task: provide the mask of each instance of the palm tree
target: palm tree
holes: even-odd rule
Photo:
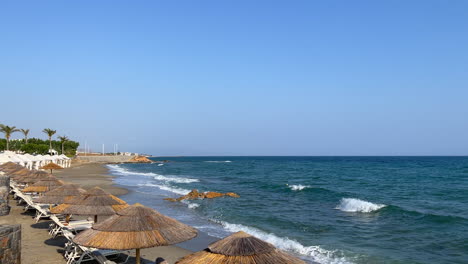
[[[52,142],[52,137],[56,132],[56,130],[48,129],[50,128],[44,128],[42,132],[46,133],[48,135],[49,139],[50,146],[49,149],[52,149],[52,145],[51,140]]]
[[[62,152],[60,153],[64,154],[64,143],[69,140],[69,138],[65,136],[60,136],[58,137],[61,142]]]
[[[30,131],[30,129],[20,129],[20,131],[24,134],[25,140],[25,144],[29,143],[28,142],[28,135]]]
[[[6,149],[8,152],[9,148],[9,144],[10,138],[12,133],[21,131],[14,126],[12,126],[12,127],[1,124],[0,125],[0,132],[4,133],[6,140]]]

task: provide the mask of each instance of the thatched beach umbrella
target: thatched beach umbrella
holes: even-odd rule
[[[15,175],[14,173],[12,179],[18,179],[18,178],[30,176],[35,174],[40,171],[37,170],[29,170],[28,173],[23,173],[20,175]],[[42,170],[41,172],[43,172]]]
[[[31,192],[44,193],[54,189],[60,186],[64,185],[64,182],[52,176],[48,176],[47,178],[43,179],[42,179],[31,185],[23,189],[22,192]]]
[[[83,194],[72,199],[51,209],[51,213],[55,214],[78,215],[94,215],[94,222],[97,222],[97,216],[109,216],[113,215],[118,211],[127,207],[128,205],[126,202],[114,196],[109,193],[98,187],[94,187]]]
[[[80,185],[74,184],[65,184],[47,192],[41,197],[40,197],[34,201],[38,203],[49,204],[59,204],[64,203],[78,196],[83,195],[86,191],[83,189],[78,186]]]
[[[13,177],[13,180],[18,183],[22,183],[29,184],[34,183],[40,180],[45,179],[50,176],[52,176],[52,175],[44,171],[31,171],[28,175],[22,176],[17,176]]]
[[[114,216],[98,224],[94,224],[91,229],[83,231],[74,238],[74,242],[84,246],[103,249],[110,249],[123,250],[136,249],[136,263],[140,264],[140,249],[161,246],[173,245],[193,238],[198,234],[195,229],[176,220],[166,216],[150,208],[142,206],[141,204],[135,204],[120,211]]]
[[[51,162],[49,163],[48,164],[41,167],[41,169],[47,170],[50,169],[52,175],[52,170],[57,169],[62,169],[64,168],[52,162]]]
[[[25,176],[30,174],[28,173],[32,172],[28,169],[23,167],[21,169],[12,171],[9,172],[10,176]]]
[[[25,168],[24,167],[16,163],[10,161],[0,165],[0,171],[4,171],[5,172],[17,169]]]
[[[305,264],[305,262],[282,251],[270,244],[246,233],[241,231],[227,237],[212,244],[206,249],[187,256],[175,263],[178,264],[191,264],[195,263],[200,264],[232,264],[236,263],[249,264],[272,264],[277,263],[300,264]]]

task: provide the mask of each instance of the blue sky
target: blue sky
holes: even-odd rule
[[[0,78],[1,99],[0,123],[31,129],[32,136],[45,136],[39,131],[48,126],[99,151],[103,142],[110,152],[114,143],[118,143],[121,150],[151,153],[159,155],[468,155],[468,1],[344,1],[1,1],[0,6]]]

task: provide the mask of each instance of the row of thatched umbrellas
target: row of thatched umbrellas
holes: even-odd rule
[[[75,184],[66,184],[49,174],[42,171],[27,171],[14,165],[6,163],[0,166],[0,170],[14,176],[13,180],[21,183],[30,184],[22,191],[44,193],[36,201],[37,203],[52,204],[59,204],[50,209],[50,213],[67,215],[67,222],[70,215],[93,215],[95,223],[88,229],[80,233],[73,239],[75,243],[83,246],[103,249],[126,250],[136,249],[136,263],[140,264],[140,249],[177,244],[191,239],[197,236],[197,230],[191,227],[140,204],[129,205],[124,201],[112,195],[98,187],[85,191]],[[291,256],[264,241],[243,232],[238,232],[214,243],[204,250],[189,255],[175,263],[182,264],[196,263],[203,264],[267,264],[280,263],[305,264],[302,260]],[[109,218],[97,224],[97,216],[110,216]]]

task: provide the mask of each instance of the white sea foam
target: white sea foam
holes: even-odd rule
[[[378,210],[386,206],[387,205],[381,204],[376,204],[366,201],[354,198],[345,198],[341,199],[340,204],[334,209],[336,209],[347,212],[358,212],[367,213]]]
[[[304,185],[298,184],[300,185],[287,185],[291,190],[296,191],[300,191],[307,188],[311,188],[312,187],[308,185]]]
[[[188,183],[199,182],[199,180],[197,179],[188,178],[170,177],[161,175],[158,175],[154,176],[154,179],[167,182],[184,183]]]
[[[286,237],[279,237],[274,234],[265,232],[255,228],[242,225],[238,224],[233,224],[221,221],[215,221],[222,225],[227,231],[234,232],[243,231],[270,243],[283,250],[289,251],[301,255],[311,258],[314,261],[323,264],[346,264],[351,263],[345,258],[341,256],[335,251],[326,250],[318,246],[305,246],[294,240],[290,239]]]
[[[199,207],[200,205],[196,203],[194,203],[184,200],[182,200],[182,203],[186,204],[189,209],[194,209]]]
[[[139,186],[156,187],[162,190],[168,191],[174,193],[181,195],[185,195],[189,193],[190,191],[190,190],[174,187],[165,185],[161,185],[149,183],[145,183],[147,184],[139,184]]]
[[[157,176],[158,174],[150,172],[147,173],[130,171],[130,170],[123,168],[118,165],[107,165],[108,168],[114,172],[121,175],[132,175],[151,176]]]
[[[164,166],[164,164],[158,164],[158,166]]]
[[[189,178],[177,177],[173,177],[165,176],[150,172],[147,173],[130,171],[130,170],[121,167],[117,165],[108,165],[109,168],[114,172],[120,175],[132,175],[149,176],[153,176],[154,179],[161,181],[169,182],[182,183],[188,183],[199,182],[199,180],[197,179]]]
[[[227,160],[225,161],[205,161],[203,162],[214,163],[231,163],[232,161]]]

